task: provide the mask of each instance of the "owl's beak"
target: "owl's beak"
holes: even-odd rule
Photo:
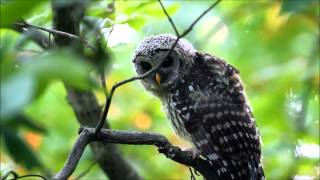
[[[157,74],[156,72],[155,78],[155,82],[156,80],[157,85],[160,85],[161,81],[161,77],[158,72]]]

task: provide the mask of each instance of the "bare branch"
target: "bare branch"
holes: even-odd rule
[[[14,23],[14,25],[19,26],[23,28],[33,28],[48,32],[50,34],[58,34],[62,36],[67,37],[69,38],[78,40],[84,43],[85,45],[93,50],[95,50],[96,49],[87,42],[87,41],[76,35],[75,35],[65,32],[52,29],[45,28],[40,26],[29,24],[29,23],[25,21],[21,21],[21,22]]]
[[[167,18],[169,21],[175,32],[176,36],[178,36],[179,38],[180,35],[177,29],[177,28],[174,23],[172,19],[166,10],[164,6],[161,1],[162,0],[158,0],[159,4],[160,4],[163,11],[167,17]]]
[[[104,94],[106,98],[108,98],[108,94],[106,85],[105,74],[105,68],[104,66],[100,69],[102,69],[100,73],[100,78]],[[105,46],[103,48],[109,47],[108,46],[109,39],[114,29],[114,25],[112,25],[109,32],[108,36],[106,40]],[[114,2],[115,1],[111,2],[114,3]],[[100,32],[99,32],[100,34],[102,33]]]
[[[157,147],[160,153],[164,154],[168,158],[179,163],[184,165],[193,167],[196,171],[200,172],[203,176],[212,179],[213,179],[217,176],[210,170],[211,166],[209,162],[199,157],[195,157],[191,151],[184,151],[177,147],[173,145],[163,136],[159,134],[153,133],[140,132],[103,129],[99,132],[95,132],[95,128],[84,128],[79,131],[81,131],[80,135],[71,152],[66,163],[63,168],[53,179],[67,179],[72,173],[75,169],[84,150],[85,146],[89,143],[93,141],[97,141],[105,143],[127,144],[136,145],[153,145]]]
[[[53,179],[62,180],[67,179],[73,173],[76,168],[79,161],[86,147],[91,140],[91,136],[89,131],[83,130],[78,137],[76,142],[73,147],[72,151],[71,151],[65,164],[61,171],[56,174]]]
[[[189,33],[193,28],[198,21],[207,13],[222,1],[223,0],[218,0],[214,3],[207,9],[196,19],[195,19],[191,25],[181,34],[181,37],[183,37]]]
[[[16,172],[12,171],[10,171],[7,173],[2,177],[1,176],[1,180],[14,180],[30,177],[36,177],[43,180],[46,180],[47,178],[41,175],[35,174],[30,174],[19,176]],[[10,174],[11,175],[14,177],[10,179],[6,179],[9,178]]]
[[[74,179],[74,180],[78,180],[85,176],[89,171],[90,173],[90,171],[97,163],[97,161],[93,161],[86,170],[81,173],[75,178]]]
[[[105,75],[105,70],[104,69],[106,68],[103,67],[100,73],[100,78],[101,84],[103,91],[104,94],[107,99],[108,95],[106,84]]]
[[[22,26],[15,25],[10,27],[11,28],[18,32],[23,34],[28,38],[30,39],[43,49],[47,49],[54,45],[52,44],[54,43],[49,43],[48,37],[41,32],[37,29],[30,29],[32,28],[27,29],[22,27]]]

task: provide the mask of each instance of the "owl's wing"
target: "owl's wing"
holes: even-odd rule
[[[193,108],[193,117],[185,125],[192,138],[193,142],[201,152],[211,163],[217,171],[219,175],[225,179],[263,179],[264,177],[260,160],[261,156],[260,137],[257,129],[249,106],[247,103],[243,88],[238,75],[239,71],[234,68],[223,61],[207,54],[202,60],[207,61],[207,69],[212,68],[213,75],[227,76],[219,80],[224,82],[227,90],[217,94],[220,91],[216,89],[211,92],[212,88],[209,84],[205,94],[208,94],[202,98],[198,98]],[[216,68],[222,68],[218,74]],[[223,74],[220,73],[222,69]]]

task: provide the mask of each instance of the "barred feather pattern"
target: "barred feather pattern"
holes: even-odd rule
[[[261,149],[259,132],[257,128],[239,76],[239,71],[224,61],[214,56],[207,54],[197,53],[194,63],[190,70],[175,86],[171,86],[167,95],[162,100],[175,131],[180,135],[192,140],[196,147],[201,153],[212,165],[214,170],[222,180],[237,179],[260,180],[265,179],[263,169],[261,163]]]

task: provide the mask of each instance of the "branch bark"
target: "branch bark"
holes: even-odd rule
[[[191,151],[184,151],[177,147],[173,145],[163,136],[159,134],[154,133],[150,133],[130,131],[122,131],[116,130],[102,129],[98,132],[95,132],[95,128],[83,128],[79,131],[81,132],[70,154],[66,163],[62,169],[53,179],[67,179],[72,173],[75,169],[81,157],[85,147],[92,141],[107,143],[108,144],[113,143],[120,144],[143,145],[153,145],[157,147],[160,153],[164,154],[168,158],[179,163],[184,165],[193,167],[197,171],[203,175],[207,179],[217,179],[216,174],[212,170],[210,163],[200,157],[194,157],[193,152]]]
[[[47,49],[53,46],[51,45],[53,44],[49,45],[49,38],[44,34],[37,29],[34,29],[26,28],[22,26],[16,24],[12,24],[14,25],[10,27],[10,28],[16,31],[25,35],[25,36],[29,38],[43,49]]]
[[[30,29],[34,28],[35,29],[39,29],[43,31],[48,32],[50,34],[56,34],[67,37],[71,39],[75,39],[80,41],[85,44],[85,45],[93,50],[95,50],[95,48],[89,44],[86,40],[76,35],[68,33],[61,31],[57,31],[59,30],[45,28],[43,27],[30,24],[25,21],[21,21],[14,24],[15,27],[17,27],[17,29],[29,28]]]

